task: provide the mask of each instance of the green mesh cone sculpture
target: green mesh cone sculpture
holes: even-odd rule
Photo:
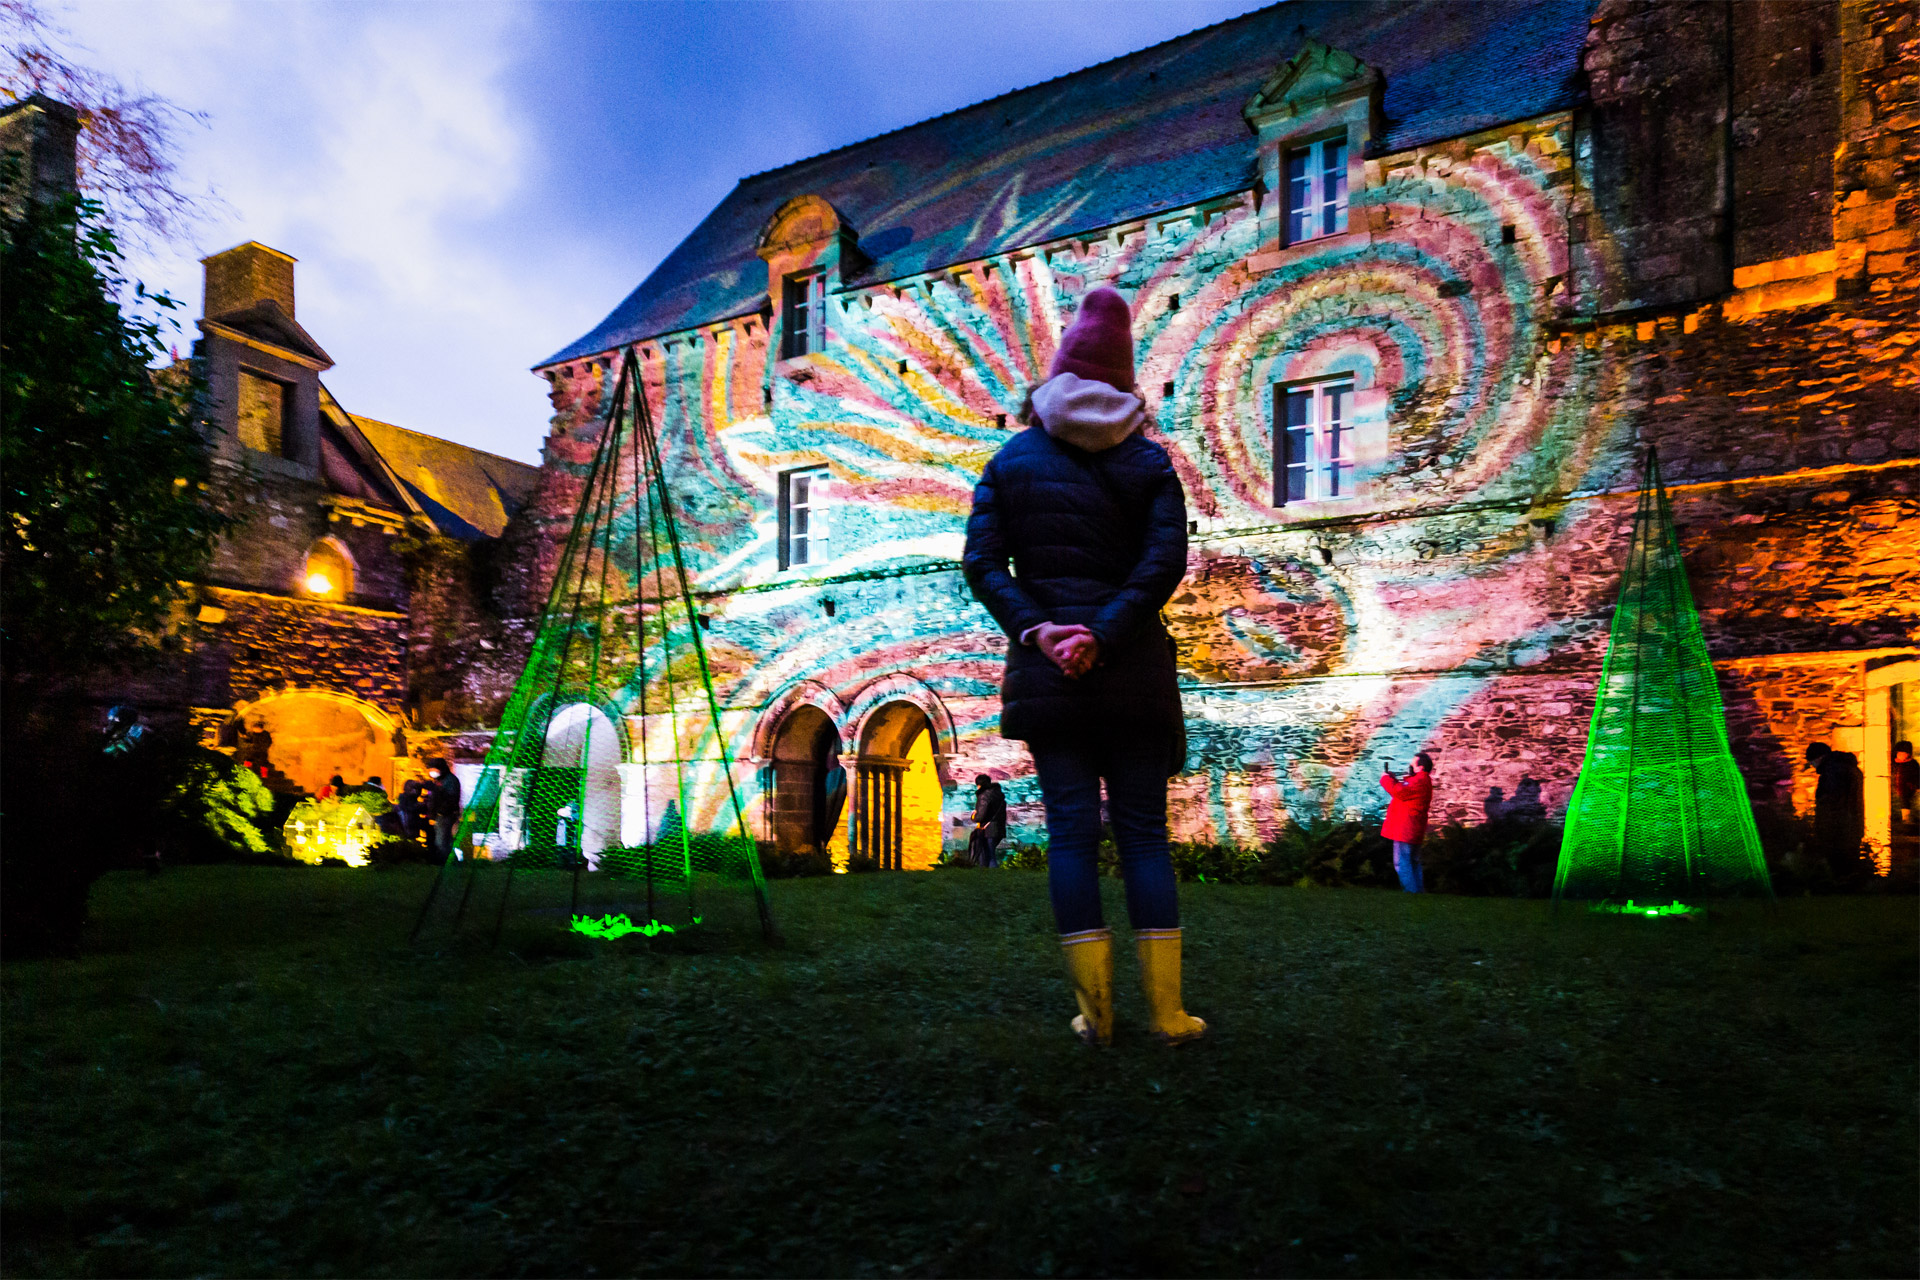
[[[1560,898],[1657,905],[1739,895],[1771,895],[1746,788],[1732,758],[1718,685],[1688,585],[1654,451],[1649,448],[1628,560],[1612,626],[1584,762],[1570,802],[1554,892]]]
[[[497,940],[505,928],[563,927],[598,938],[741,927],[772,935],[762,874],[738,791],[661,453],[637,363],[630,351],[622,362],[574,522],[526,663],[456,829],[453,856],[441,870],[415,924],[414,937],[482,931]]]

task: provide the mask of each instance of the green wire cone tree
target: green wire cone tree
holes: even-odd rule
[[[1731,754],[1720,693],[1684,568],[1654,450],[1650,448],[1584,760],[1570,803],[1555,883],[1554,897],[1656,904],[1741,895],[1770,895],[1771,890],[1745,786]]]
[[[661,453],[637,361],[629,351],[621,363],[576,515],[526,661],[457,827],[453,857],[441,869],[416,921],[414,936],[482,931],[497,939],[509,923],[559,923],[596,936],[673,933],[734,920],[773,935],[761,868],[739,793]]]

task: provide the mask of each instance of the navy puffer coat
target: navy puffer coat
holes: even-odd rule
[[[1032,742],[1124,734],[1164,736],[1168,744],[1171,773],[1184,755],[1184,727],[1172,643],[1158,615],[1185,574],[1187,553],[1185,492],[1164,448],[1135,433],[1110,449],[1089,453],[1053,438],[1037,425],[1016,435],[990,460],[975,491],[963,559],[969,586],[1010,637],[1000,726],[1003,737]],[[1099,639],[1101,663],[1079,679],[1069,679],[1035,645],[1021,645],[1020,635],[1043,622],[1086,625]]]

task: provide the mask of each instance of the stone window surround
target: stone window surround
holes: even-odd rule
[[[1242,111],[1258,138],[1260,249],[1246,261],[1254,272],[1271,271],[1309,255],[1372,242],[1364,227],[1357,227],[1351,210],[1367,186],[1365,157],[1372,142],[1382,134],[1382,98],[1385,82],[1378,71],[1355,58],[1309,40],[1296,56],[1280,67]],[[1284,232],[1288,206],[1285,162],[1288,153],[1343,133],[1347,144],[1347,195],[1350,212],[1347,231],[1287,244]]]

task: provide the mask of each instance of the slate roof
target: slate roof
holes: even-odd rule
[[[353,424],[423,513],[446,535],[465,541],[499,537],[511,516],[526,502],[541,475],[538,467],[359,415],[350,415]]]
[[[1399,150],[1566,108],[1580,100],[1579,57],[1595,0],[1289,0],[1089,68],[743,180],[604,321],[535,368],[760,310],[768,279],[754,244],[768,218],[786,200],[805,193],[823,196],[851,223],[873,265],[847,285],[884,281],[1124,222],[1251,187],[1256,145],[1240,110],[1270,75],[1310,37],[1356,56],[1384,72],[1385,149]]]

